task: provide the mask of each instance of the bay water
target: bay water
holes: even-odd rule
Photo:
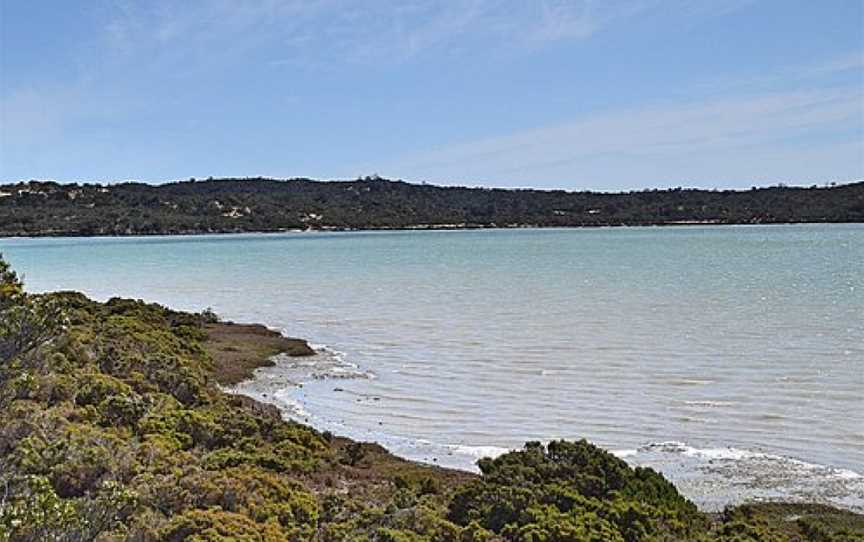
[[[188,311],[210,307],[227,320],[262,323],[317,345],[317,357],[284,359],[236,390],[278,404],[288,416],[338,434],[381,443],[400,456],[470,470],[477,458],[520,447],[525,441],[587,438],[632,463],[660,469],[704,509],[718,509],[727,504],[765,498],[827,502],[864,512],[864,225],[729,226],[254,234],[166,237],[0,239],[0,251],[24,277],[29,291],[79,290],[101,301],[114,296],[141,298]]]

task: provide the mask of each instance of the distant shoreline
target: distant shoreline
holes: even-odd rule
[[[783,186],[724,191],[678,188],[611,193],[582,191],[473,188],[416,184],[369,177],[352,181],[319,181],[308,179],[213,179],[154,185],[138,183],[100,184],[65,184],[35,181],[0,185],[0,237],[69,237],[151,235],[197,235],[217,233],[261,233],[295,231],[356,231],[562,228],[821,223],[864,223],[864,181],[833,186],[789,187]]]
[[[747,222],[686,221],[638,224],[617,224],[565,225],[515,225],[509,226],[487,225],[421,225],[402,227],[386,227],[342,228],[338,227],[297,229],[219,231],[196,231],[141,233],[142,232],[93,234],[71,233],[20,234],[0,232],[0,239],[44,239],[125,238],[187,237],[204,236],[255,235],[276,235],[294,233],[363,233],[386,232],[474,231],[545,230],[581,230],[643,228],[660,228],[665,227],[680,228],[714,226],[721,227],[735,227],[750,226],[754,227],[775,226],[864,224],[864,219],[853,221],[809,221],[787,222],[763,222],[759,223]]]

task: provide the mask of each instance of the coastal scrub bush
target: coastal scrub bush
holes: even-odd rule
[[[618,540],[629,542],[652,539],[653,535],[687,535],[686,527],[698,514],[694,506],[679,495],[675,489],[657,473],[648,469],[633,470],[625,462],[583,440],[576,442],[554,441],[545,446],[539,443],[529,443],[520,451],[507,453],[495,459],[485,459],[478,462],[483,477],[458,489],[450,503],[448,517],[455,523],[466,526],[474,522],[508,540],[548,542],[571,540]]]
[[[25,293],[22,284],[17,275],[0,254],[0,364],[5,364],[46,344],[56,337],[65,322],[64,315],[60,305],[50,296],[34,296]]]
[[[86,498],[72,500],[59,497],[46,477],[27,476],[22,478],[5,481],[5,494],[0,504],[0,542],[39,541],[79,542],[96,540],[99,536],[110,531],[128,516],[135,504],[136,495],[121,485],[113,482],[105,482],[91,495]]]
[[[366,455],[366,452],[361,442],[352,442],[345,447],[342,454],[340,456],[340,462],[353,467],[358,465],[362,462]]]
[[[283,542],[290,540],[289,535],[276,523],[267,523],[263,524],[255,522],[246,515],[224,511],[218,508],[203,510],[190,510],[172,519],[167,526],[163,528],[159,534],[159,539],[168,542]]]

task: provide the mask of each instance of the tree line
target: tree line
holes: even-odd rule
[[[368,177],[351,181],[277,180],[264,178],[191,180],[157,185],[140,183],[100,184],[64,184],[34,181],[0,185],[0,236],[193,234],[197,233],[264,232],[304,229],[394,229],[403,228],[639,226],[698,223],[717,224],[748,224],[864,221],[864,182],[841,185],[803,188],[780,186],[742,190],[665,189],[614,193],[445,187]]]

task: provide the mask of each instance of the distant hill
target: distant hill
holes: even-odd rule
[[[157,185],[126,183],[109,185],[32,182],[0,185],[0,236],[37,236],[183,234],[229,232],[266,232],[299,229],[372,229],[502,227],[558,227],[683,224],[692,223],[745,224],[817,222],[864,222],[864,182],[828,187],[795,188],[776,187],[737,191],[716,191],[688,189],[651,190],[617,193],[490,189],[420,185],[374,178],[325,182],[303,179],[279,180],[256,178],[194,180]]]

